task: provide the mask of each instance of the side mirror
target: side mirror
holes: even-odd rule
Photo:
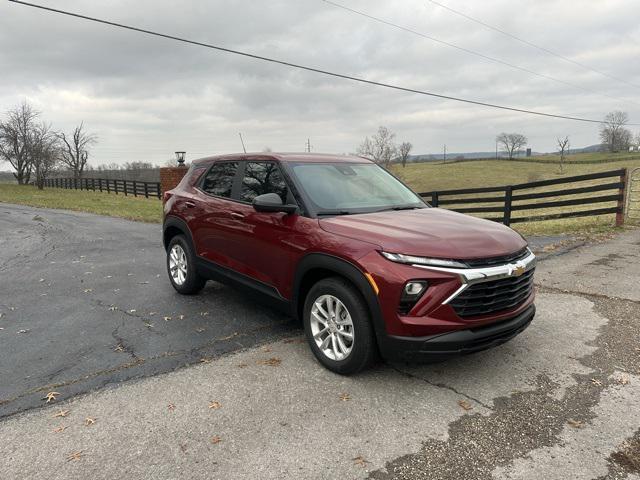
[[[283,212],[289,214],[293,213],[298,209],[297,205],[289,204],[284,205],[279,195],[275,193],[265,193],[254,198],[252,204],[255,210],[259,212]]]

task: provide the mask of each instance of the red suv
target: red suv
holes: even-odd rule
[[[389,360],[433,360],[484,350],[513,338],[527,327],[535,315],[533,279],[535,257],[520,234],[503,225],[430,206],[394,176],[371,161],[360,157],[311,154],[265,154],[220,155],[195,161],[179,185],[164,195],[163,238],[170,281],[178,292],[191,295],[201,290],[209,278],[245,287],[302,320],[310,348],[323,365],[336,373],[355,373],[372,364],[378,354]]]

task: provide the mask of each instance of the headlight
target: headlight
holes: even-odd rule
[[[459,261],[442,259],[422,257],[393,253],[382,252],[380,253],[389,260],[399,263],[421,265],[438,267],[459,268],[468,268],[468,266],[462,262]]]

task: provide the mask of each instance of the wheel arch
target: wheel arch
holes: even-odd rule
[[[172,238],[181,234],[185,235],[191,244],[192,248],[195,248],[195,246],[191,232],[186,222],[178,217],[172,216],[167,216],[163,224],[163,245],[166,251]]]
[[[307,293],[316,282],[324,278],[335,276],[344,278],[354,285],[364,299],[369,311],[377,337],[384,335],[385,329],[382,314],[377,295],[362,270],[347,260],[327,254],[319,253],[307,254],[299,263],[294,278],[292,305],[292,313],[301,321],[303,317],[302,311]]]

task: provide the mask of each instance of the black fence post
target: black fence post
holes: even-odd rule
[[[438,207],[439,203],[438,193],[437,191],[433,191],[431,194],[431,205],[434,207]]]
[[[505,186],[505,196],[504,211],[503,224],[510,227],[511,220],[512,198],[512,194],[513,186]]]
[[[135,180],[133,180],[133,189],[134,197],[137,197],[137,181]]]
[[[118,180],[116,179],[114,179],[114,186],[115,194],[118,195]]]
[[[161,199],[162,194],[161,189],[161,184],[158,182],[156,182],[156,190],[158,199]]]
[[[123,187],[124,195],[126,196],[128,195],[127,186],[127,180],[123,180]]]
[[[144,187],[144,192],[145,198],[149,198],[148,185],[148,183],[146,182],[143,183]]]
[[[617,204],[617,208],[615,224],[618,228],[624,224],[625,209],[626,201],[626,192],[628,183],[627,180],[627,176],[628,172],[626,168],[621,171],[620,180],[621,185],[619,189],[619,199]]]

